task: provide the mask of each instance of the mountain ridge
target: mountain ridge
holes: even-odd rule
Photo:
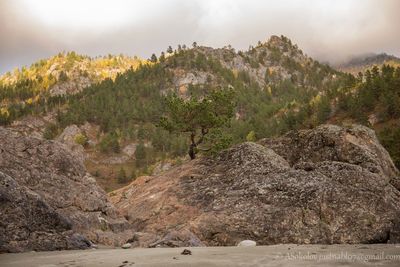
[[[374,111],[365,112],[363,116],[355,115],[357,99],[350,101],[365,81],[358,79],[352,75],[338,71],[307,56],[285,36],[272,36],[266,42],[261,42],[245,51],[235,51],[232,47],[214,48],[194,44],[192,48],[179,45],[175,50],[170,47],[158,57],[154,55],[147,61],[116,75],[114,79],[107,79],[90,85],[83,90],[72,90],[70,94],[44,97],[41,102],[24,112],[24,108],[11,112],[4,105],[2,109],[3,121],[8,119],[12,127],[51,139],[75,134],[65,139],[72,140],[69,144],[86,154],[87,164],[92,174],[99,174],[99,182],[107,184],[103,177],[110,177],[111,184],[108,190],[120,187],[118,180],[126,182],[131,177],[152,172],[153,168],[158,170],[165,158],[180,162],[186,151],[187,144],[185,135],[173,135],[156,126],[165,109],[164,97],[173,92],[186,99],[203,95],[216,88],[232,88],[236,93],[237,106],[235,118],[231,120],[231,127],[222,130],[235,144],[245,141],[248,137],[257,139],[280,135],[290,130],[301,128],[311,128],[325,122],[346,123],[358,122],[366,125],[383,122],[378,124],[379,136],[399,165],[393,140],[397,134],[391,124],[385,124],[391,116],[396,126],[396,114],[381,118],[380,114],[387,104],[377,105]],[[141,155],[137,155],[133,152],[126,153],[122,151],[134,151],[138,146]],[[382,137],[382,130],[387,127],[391,130]],[[83,140],[82,144],[74,144],[75,136],[79,140]],[[7,112],[16,115],[7,117]],[[352,112],[347,108],[353,104]],[[374,77],[380,76],[379,71]],[[32,119],[27,114],[33,115]]]
[[[369,69],[372,69],[374,65],[379,67],[385,64],[395,66],[400,66],[400,58],[393,55],[390,55],[386,53],[370,53],[363,55],[355,56],[346,61],[339,64],[332,65],[336,68],[341,71],[353,73],[351,74],[356,75],[360,72],[364,72]]]

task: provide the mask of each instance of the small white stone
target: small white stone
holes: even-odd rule
[[[125,249],[131,248],[132,245],[129,243],[127,243],[121,246],[124,250]]]
[[[256,242],[252,240],[244,240],[240,242],[237,246],[246,247],[252,247],[256,246]]]

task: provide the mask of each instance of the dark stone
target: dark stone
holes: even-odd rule
[[[192,252],[190,250],[186,249],[185,249],[180,253],[183,255],[192,255]]]

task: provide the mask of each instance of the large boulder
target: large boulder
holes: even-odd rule
[[[260,141],[261,144],[273,150],[287,160],[292,166],[303,162],[315,163],[327,161],[334,161],[346,163],[362,167],[370,172],[378,174],[383,178],[389,180],[395,179],[399,174],[388,153],[380,144],[373,130],[364,126],[356,125],[346,128],[333,125],[322,125],[312,130],[292,131],[282,137],[274,139],[265,139]]]
[[[400,193],[398,185],[399,174],[388,154],[379,143],[373,131],[365,127],[357,126],[345,128],[331,125],[324,125],[312,130],[292,132],[281,138],[263,140],[258,144],[249,142],[241,144],[221,153],[218,157],[210,159],[200,158],[156,176],[140,177],[129,185],[110,194],[112,200],[116,206],[132,224],[136,230],[147,235],[157,236],[161,241],[176,231],[183,231],[188,234],[181,237],[178,244],[187,244],[190,239],[199,239],[199,244],[212,245],[236,245],[242,240],[250,239],[261,245],[284,243],[322,243],[326,244],[341,243],[375,243],[398,242],[400,226],[398,219],[400,215]],[[149,246],[148,242],[140,243],[140,237],[137,246]]]
[[[95,179],[87,173],[81,160],[59,142],[24,136],[4,128],[0,127],[0,202],[0,222],[1,228],[0,251],[50,250],[59,249],[74,249],[87,247],[91,242],[109,245],[119,245],[124,243],[131,232],[129,223],[122,217],[108,200],[105,192],[96,184]]]
[[[26,187],[20,185],[12,178],[4,173],[0,172],[0,190],[1,212],[0,247],[2,252],[20,252],[30,248],[37,250],[43,250],[88,248],[92,244],[89,240],[73,231],[71,222],[47,204],[42,197]]]

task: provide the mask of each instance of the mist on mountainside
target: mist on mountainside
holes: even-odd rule
[[[117,0],[111,4],[107,1],[39,1],[16,0],[18,1],[0,1],[0,35],[4,37],[0,49],[0,74],[64,51],[73,51],[91,56],[123,53],[130,56],[136,55],[143,58],[149,58],[152,53],[159,54],[167,45],[190,44],[195,41],[203,45],[215,47],[222,47],[229,44],[239,50],[246,50],[250,44],[254,44],[272,35],[284,35],[289,37],[309,55],[318,60],[335,64],[342,62],[355,55],[384,52],[400,56],[398,31],[400,3],[395,0],[377,0],[303,1],[286,0],[282,1],[246,1],[208,0],[185,1],[181,0],[159,1],[152,0],[144,2]]]

